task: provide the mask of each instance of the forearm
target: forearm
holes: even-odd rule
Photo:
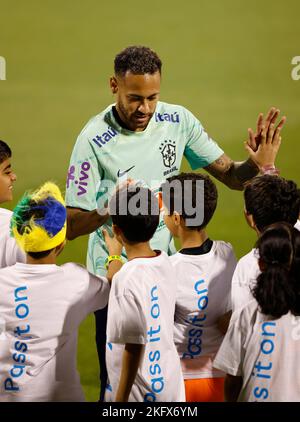
[[[126,344],[123,354],[121,375],[115,401],[118,402],[127,402],[135,379],[142,356],[144,349],[144,345],[140,344]]]
[[[230,188],[236,190],[243,190],[246,182],[254,177],[259,173],[259,169],[254,162],[250,159],[243,162],[235,162],[230,159],[224,155],[217,160],[212,164],[205,168],[210,174]]]
[[[67,240],[73,240],[80,236],[92,233],[106,222],[109,216],[107,212],[103,216],[98,214],[96,210],[92,211],[85,211],[80,209],[67,207]]]
[[[117,260],[114,260],[109,263],[108,270],[106,276],[106,277],[111,284],[111,282],[113,277],[121,268],[123,264],[121,261]]]

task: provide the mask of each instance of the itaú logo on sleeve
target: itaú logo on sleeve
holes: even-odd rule
[[[178,112],[170,113],[163,113],[155,112],[155,121],[158,122],[162,122],[179,123],[180,121],[180,120]]]

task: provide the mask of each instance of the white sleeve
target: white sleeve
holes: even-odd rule
[[[21,251],[21,250],[18,246],[14,238],[8,236],[5,247],[5,255],[6,265],[9,266],[13,265],[17,262],[25,263],[26,261],[26,257],[25,253]]]
[[[230,254],[227,260],[226,270],[225,271],[224,276],[226,283],[227,288],[226,291],[227,293],[224,298],[225,304],[225,312],[231,311],[233,309],[232,298],[232,278],[237,264],[237,260],[231,244],[230,246],[231,250],[230,249]]]
[[[243,334],[241,326],[241,313],[238,311],[232,315],[230,325],[222,343],[219,350],[213,363],[213,367],[214,367],[228,374],[235,376],[242,376],[242,366],[244,358],[245,352],[243,345],[244,343],[243,338]]]
[[[84,301],[87,315],[105,307],[108,303],[109,294],[110,290],[110,285],[108,281],[105,277],[96,276],[88,272],[88,277],[86,290],[83,298],[81,299]]]
[[[143,310],[141,305],[132,294],[127,293],[119,296],[115,296],[112,291],[109,301],[107,331],[107,341],[110,343],[119,343],[124,344],[128,343],[139,344],[147,344],[147,324]]]
[[[243,267],[239,262],[237,265],[233,275],[232,282],[231,296],[232,306],[233,311],[240,309],[252,300],[253,298],[251,291],[250,283],[246,283],[248,278],[244,271]],[[249,270],[250,272],[250,267]]]

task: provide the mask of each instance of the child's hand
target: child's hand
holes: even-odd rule
[[[123,246],[117,239],[115,235],[112,236],[114,237],[110,237],[109,232],[108,234],[107,230],[103,229],[102,231],[104,238],[109,254],[110,255],[121,255],[122,250]]]

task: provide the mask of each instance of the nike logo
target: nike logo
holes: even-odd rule
[[[119,169],[117,173],[117,176],[120,177],[124,176],[124,175],[135,167],[135,165],[133,166],[128,169],[124,171],[122,171]]]

